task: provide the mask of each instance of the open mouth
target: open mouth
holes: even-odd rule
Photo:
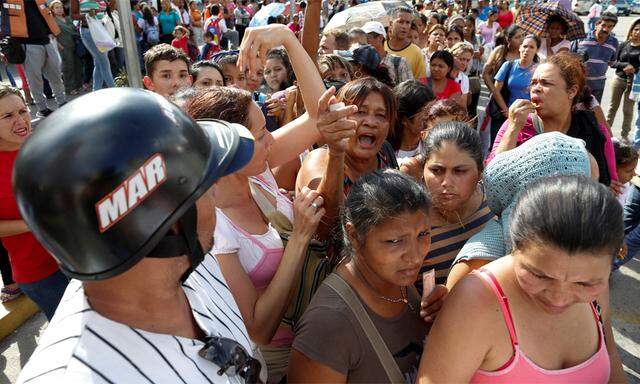
[[[455,199],[457,196],[457,194],[453,193],[440,193],[439,196],[440,199],[444,200],[448,200]]]
[[[360,147],[368,149],[373,148],[376,140],[376,136],[372,135],[364,134],[359,136],[358,137],[358,143]]]
[[[531,97],[531,101],[534,106],[536,109],[540,107],[543,103],[543,101],[536,97]]]
[[[29,135],[30,131],[31,130],[27,127],[21,127],[23,128],[19,128],[12,130],[12,133],[16,135],[21,137],[25,137]]]

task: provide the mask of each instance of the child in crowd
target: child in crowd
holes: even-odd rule
[[[172,96],[177,92],[192,85],[192,77],[189,72],[190,61],[183,51],[167,44],[159,44],[149,49],[144,55],[144,62],[146,74],[143,79],[143,83],[146,89],[157,93],[164,97],[168,98]]]
[[[189,54],[188,45],[189,31],[183,26],[179,25],[174,28],[173,34],[174,38],[171,43],[172,46],[183,51],[187,55]]]
[[[632,259],[640,248],[640,228],[638,225],[640,222],[640,176],[638,176],[636,169],[638,162],[638,152],[631,145],[615,140],[613,143],[615,154],[619,182],[623,184],[623,188],[622,192],[618,197],[618,201],[623,205],[624,209],[625,242],[626,250],[620,254],[613,262],[613,271],[617,270],[620,266]]]
[[[300,24],[300,18],[298,14],[297,14],[293,16],[293,21],[288,24],[289,29],[293,31],[295,35],[299,38],[299,34],[302,28]]]
[[[205,43],[201,49],[201,60],[210,60],[213,58],[214,54],[220,51],[220,46],[214,42],[214,37],[213,33],[209,31],[205,31],[203,37]]]
[[[274,48],[267,52],[264,71],[264,76],[266,87],[266,93],[269,94],[284,90],[293,84],[295,75],[294,75],[288,55],[284,49]]]
[[[638,152],[629,144],[614,139],[613,144],[616,162],[616,167],[620,184],[622,184],[622,189],[617,197],[619,202],[624,206],[627,194],[630,187],[629,183],[634,176],[636,167],[638,163]]]

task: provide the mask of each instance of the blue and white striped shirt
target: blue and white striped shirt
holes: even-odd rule
[[[597,41],[594,32],[590,32],[586,38],[578,43],[577,50],[580,54],[588,53],[588,60],[586,61],[587,75],[587,85],[593,90],[600,90],[604,89],[606,78],[606,74],[608,67],[608,63],[616,60],[618,45],[618,41],[615,37],[610,35],[606,41],[602,44]]]

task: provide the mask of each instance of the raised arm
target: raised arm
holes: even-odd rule
[[[309,0],[307,3],[307,7],[305,12],[304,25],[302,31],[302,44],[309,57],[315,62],[317,58],[317,54],[319,46],[320,36],[321,1],[322,0]]]
[[[23,220],[0,220],[0,237],[4,237],[17,235],[25,233],[30,231],[26,224]]]
[[[507,151],[516,147],[519,135],[527,120],[529,114],[536,112],[534,105],[530,100],[518,99],[509,107],[508,118],[508,123],[507,127],[500,139],[496,135],[496,140],[489,160],[493,158],[496,154]]]
[[[326,213],[318,228],[317,234],[320,239],[327,239],[337,220],[344,197],[343,188],[345,151],[349,139],[355,135],[357,123],[347,118],[358,110],[354,105],[341,108],[335,111],[329,111],[328,106],[334,101],[332,96],[335,91],[333,87],[320,99],[318,110],[320,114],[319,123],[319,128],[323,133],[323,139],[327,144],[328,148],[323,148],[313,151],[307,158],[303,164],[296,182],[296,189],[299,190],[304,187],[308,187],[317,190],[324,199]]]
[[[310,147],[320,139],[320,133],[316,127],[318,114],[316,108],[318,101],[325,90],[324,84],[314,62],[309,56],[293,32],[286,25],[275,24],[264,27],[252,28],[247,29],[241,46],[238,64],[241,69],[251,71],[257,67],[257,60],[265,60],[266,54],[269,49],[276,46],[284,46],[288,54],[297,79],[298,88],[307,109],[306,113],[273,133],[274,139],[268,160],[271,167],[275,167],[291,160]]]

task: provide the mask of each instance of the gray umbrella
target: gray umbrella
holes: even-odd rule
[[[325,27],[325,30],[340,30],[347,31],[352,28],[357,27],[362,27],[367,21],[380,21],[384,26],[388,25],[390,20],[389,13],[395,8],[399,6],[406,6],[411,7],[411,2],[399,1],[370,1],[370,2],[359,4],[353,7],[347,9],[334,15]]]

